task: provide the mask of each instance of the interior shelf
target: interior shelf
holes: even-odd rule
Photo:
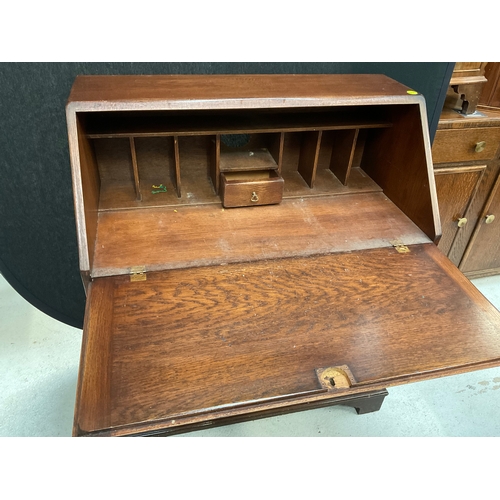
[[[335,151],[338,132],[310,132],[244,134],[244,146],[231,148],[222,142],[227,139],[219,133],[213,136],[190,136],[119,138],[101,138],[92,140],[101,183],[99,210],[114,210],[166,206],[176,206],[200,204],[220,204],[219,187],[221,172],[247,172],[261,170],[276,170],[284,180],[283,198],[306,197],[380,191],[380,187],[359,168],[363,151],[363,142],[352,143],[351,154],[344,159],[343,176],[337,177],[331,164],[336,158]],[[355,155],[356,143],[360,148]],[[353,134],[358,137],[358,128]],[[236,140],[241,136],[231,135]]]
[[[181,136],[186,135],[202,135],[277,132],[291,132],[296,131],[385,128],[393,126],[384,111],[372,105],[368,111],[365,107],[361,109],[350,109],[348,113],[336,109],[335,111],[322,109],[317,111],[277,113],[255,110],[251,113],[234,112],[226,111],[215,114],[207,112],[145,112],[87,113],[82,118],[85,123],[87,137],[91,139],[100,138]]]

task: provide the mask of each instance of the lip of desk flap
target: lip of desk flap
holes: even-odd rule
[[[286,398],[331,397],[337,394],[319,383],[317,370],[346,365],[352,377],[349,388],[337,387],[338,394],[375,389],[385,382],[389,385],[500,364],[500,314],[448,260],[433,244],[411,245],[409,253],[399,254],[393,247],[330,255],[148,273],[147,281],[133,282],[125,276],[95,279],[88,298],[75,424],[83,433],[137,425],[144,427],[182,415],[210,413],[211,409],[239,411],[264,401],[281,405]]]

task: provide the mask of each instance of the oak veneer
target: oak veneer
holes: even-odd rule
[[[488,62],[485,68],[485,77],[487,81],[484,85],[482,95],[478,104],[494,108],[500,108],[500,62]]]
[[[168,109],[205,109],[280,108],[360,104],[392,104],[403,101],[415,102],[415,97],[407,94],[407,87],[383,75],[360,75],[160,75],[125,76],[121,75],[95,76],[80,76],[76,78],[69,97],[68,103],[72,112],[88,110],[101,111]]]
[[[500,247],[494,228],[488,228],[483,222],[500,173],[500,110],[478,106],[478,113],[466,117],[452,109],[443,110],[432,149],[443,231],[443,236],[438,247],[470,278],[499,274]],[[467,224],[459,228],[457,224],[458,218],[467,218]],[[481,238],[476,239],[483,225],[486,231],[481,231]],[[476,152],[476,145],[483,142],[480,146]],[[497,211],[494,202],[491,207]],[[474,256],[472,260],[468,260],[470,255]]]
[[[438,130],[436,133],[435,144],[433,148],[433,156],[434,162],[438,163],[472,161],[481,161],[494,159],[500,143],[500,128],[480,128],[476,127],[465,130],[461,129]],[[482,151],[475,151],[475,146],[483,140],[486,144]]]
[[[413,246],[409,254],[400,254],[393,247],[324,256],[194,268],[149,274],[147,281],[133,282],[127,277],[98,278],[92,283],[89,298],[93,320],[86,328],[87,356],[82,367],[83,373],[104,375],[86,378],[82,385],[76,424],[78,434],[94,433],[125,434],[206,421],[244,412],[249,407],[257,408],[279,406],[289,401],[300,403],[381,388],[406,382],[486,367],[500,360],[500,314],[433,244]],[[356,381],[350,389],[323,391],[314,372],[317,367],[348,365]]]
[[[147,210],[126,210],[100,212],[93,273],[94,277],[129,274],[131,266],[143,265],[150,271],[207,265],[218,265],[226,263],[351,251],[366,248],[389,247],[392,240],[401,239],[408,244],[425,243],[431,241],[381,193],[368,193],[361,195],[344,195],[330,198],[320,197],[285,200],[279,205],[223,210],[219,204],[158,208]]]
[[[221,174],[222,182],[221,197],[222,203],[225,208],[245,207],[278,204],[282,201],[283,191],[283,178],[274,170],[258,171],[253,170],[246,172],[228,172]]]
[[[448,256],[456,237],[462,227],[458,227],[458,220],[466,215],[471,201],[474,197],[479,187],[487,165],[478,165],[464,168],[460,167],[439,168],[435,170],[436,180],[436,186],[439,194],[440,208],[440,212],[443,230],[443,236],[440,241],[439,248]],[[467,218],[465,224],[471,223]],[[453,263],[458,265],[459,261]]]
[[[485,269],[494,270],[498,271],[500,267],[500,175],[496,181],[492,189],[488,199],[480,215],[479,220],[459,268],[464,272],[477,273]],[[485,219],[489,215],[495,217],[494,221],[488,224]]]
[[[330,169],[341,182],[345,185],[347,185],[351,170],[353,165],[355,152],[356,152],[357,141],[359,133],[359,129],[355,129],[353,130],[340,131],[335,134],[330,165]]]
[[[88,293],[74,427],[74,435],[161,435],[334,404],[352,405],[362,413],[379,409],[388,386],[500,365],[500,315],[434,244],[442,236],[423,97],[383,75],[292,75],[78,77],[66,106],[81,270]],[[222,176],[250,177],[263,168],[256,151],[265,149],[264,169],[282,182],[283,201],[276,205],[222,209]],[[479,182],[480,167],[470,168],[461,189],[466,194],[491,177],[488,168]],[[225,144],[224,134],[246,134],[249,140],[239,145]],[[153,193],[160,183],[167,189]]]

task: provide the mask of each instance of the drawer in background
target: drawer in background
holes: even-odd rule
[[[451,129],[437,131],[432,149],[433,163],[445,163],[471,161],[481,161],[493,159],[497,153],[500,143],[500,128],[489,128]]]
[[[269,171],[233,172],[225,172],[221,173],[221,196],[223,206],[227,208],[263,205],[278,204],[282,201],[284,184],[283,178],[275,171]]]

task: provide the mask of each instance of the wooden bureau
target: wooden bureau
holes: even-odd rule
[[[416,92],[382,75],[293,75],[181,76],[88,76],[76,78],[66,107],[81,269],[87,301],[73,435],[163,435],[334,404],[352,405],[360,413],[379,410],[389,386],[500,365],[500,314],[437,247],[441,231],[424,98]],[[474,178],[480,170],[476,163],[468,170]]]

